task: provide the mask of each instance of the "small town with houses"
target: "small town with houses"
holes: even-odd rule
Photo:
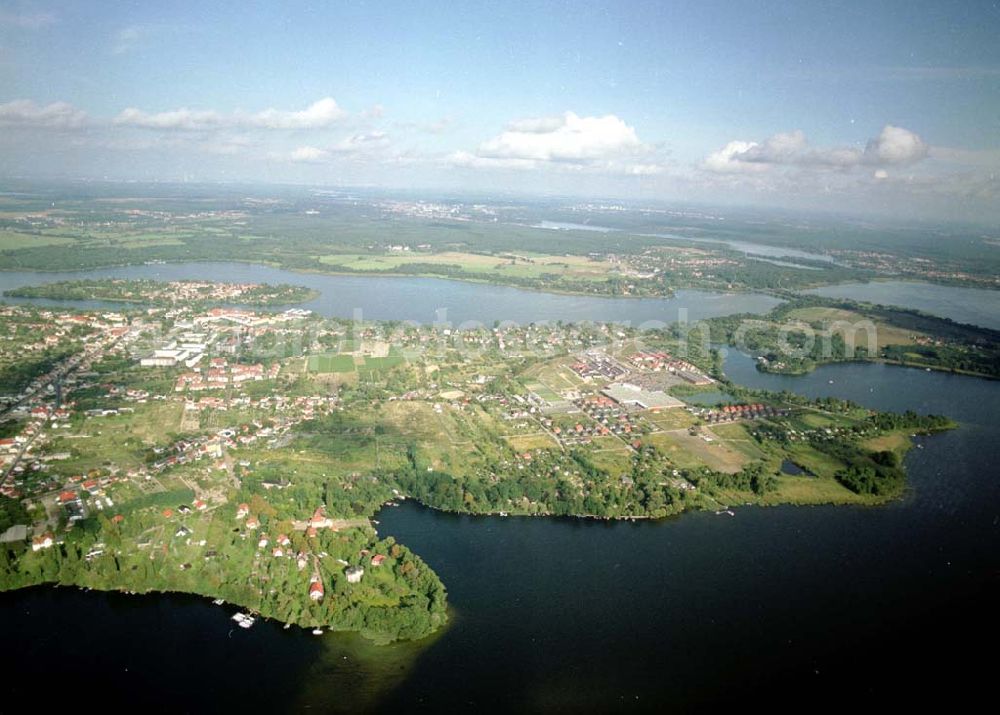
[[[14,379],[5,381],[0,399],[0,488],[7,517],[0,538],[8,558],[20,546],[40,559],[58,550],[61,561],[76,556],[98,575],[108,559],[149,561],[132,569],[146,574],[144,588],[132,578],[123,578],[122,590],[141,591],[231,559],[240,542],[253,543],[242,577],[256,584],[256,599],[240,592],[233,599],[245,605],[277,593],[265,585],[286,559],[307,576],[300,593],[307,603],[329,602],[337,581],[361,589],[366,567],[378,574],[385,565],[414,572],[410,552],[378,539],[370,518],[327,517],[322,503],[304,507],[299,519],[284,520],[259,497],[232,507],[231,498],[257,490],[264,494],[295,488],[286,475],[258,479],[248,454],[273,452],[292,441],[295,428],[339,409],[337,391],[328,385],[294,384],[295,376],[282,376],[282,359],[250,360],[245,347],[255,339],[295,327],[297,335],[312,313],[295,308],[258,314],[235,308],[130,310],[123,312],[87,312],[18,306],[0,307],[0,363]],[[40,356],[31,375],[16,373],[25,353]],[[399,578],[394,574],[371,581],[371,591],[382,591]],[[174,563],[178,576],[151,578],[149,572]],[[246,628],[256,613],[270,610],[259,606],[238,614]],[[337,533],[348,533],[350,548],[338,539],[335,545],[323,543]],[[335,626],[328,617],[311,617],[318,628]],[[220,528],[226,511],[237,530]],[[272,538],[263,531],[271,527],[285,530]],[[302,371],[304,358],[295,358],[292,370]],[[414,589],[394,585],[390,590],[401,594]],[[428,573],[420,587],[437,582]]]
[[[299,307],[259,310],[176,301],[165,304],[90,311],[25,304],[0,306],[0,367],[6,375],[0,400],[1,577],[10,585],[67,580],[82,586],[136,592],[181,589],[241,607],[234,617],[246,629],[261,615],[315,630],[359,630],[375,637],[431,631],[444,620],[444,590],[435,574],[404,546],[378,534],[378,511],[411,497],[443,509],[502,515],[574,514],[596,518],[654,518],[696,507],[730,514],[729,505],[764,495],[781,478],[781,464],[802,464],[801,473],[822,474],[824,464],[812,446],[825,440],[876,435],[860,419],[744,393],[720,379],[712,354],[688,351],[681,341],[612,324],[463,326],[366,322],[324,317]],[[760,463],[780,476],[762,476]]]

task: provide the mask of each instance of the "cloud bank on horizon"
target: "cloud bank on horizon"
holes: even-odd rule
[[[913,164],[927,157],[929,152],[926,143],[915,133],[907,129],[887,124],[877,137],[870,139],[863,149],[851,146],[823,148],[813,148],[808,145],[805,135],[801,130],[776,134],[760,142],[750,141],[733,141],[705,158],[704,166],[711,171],[724,173],[750,171],[763,171],[772,166],[783,165],[817,168],[847,169],[859,166],[873,166],[878,167]]]
[[[556,2],[515,8],[507,21],[475,5],[444,15],[393,3],[341,13],[325,8],[275,10],[251,17],[234,4],[214,15],[191,9],[96,10],[88,14],[49,3],[0,2],[0,176],[270,181],[499,190],[825,207],[841,199],[874,211],[1000,220],[1000,51],[990,28],[1000,31],[1000,10],[968,7],[950,18],[954,38],[926,34],[937,25],[914,6],[905,18],[884,9],[881,34],[856,26],[857,39],[834,32],[836,27],[870,12],[861,4],[823,11],[780,4],[762,15],[721,16],[715,3],[665,16],[662,9],[607,7],[567,19]],[[590,40],[585,47],[560,37],[536,37],[516,20],[558,20]],[[433,24],[446,17],[465,38],[457,41]],[[920,63],[905,65],[918,39],[924,44]],[[101,48],[80,43],[87,32],[107,39]]]

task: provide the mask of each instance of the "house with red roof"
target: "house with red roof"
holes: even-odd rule
[[[325,515],[324,508],[318,506],[310,520],[310,525],[318,529],[321,528],[331,528],[333,525],[333,521]]]
[[[309,596],[311,600],[316,601],[323,599],[324,595],[324,588],[320,580],[315,580],[310,583],[309,590]]]
[[[33,537],[32,542],[32,550],[37,551],[49,548],[54,545],[54,536],[49,531],[38,536]]]

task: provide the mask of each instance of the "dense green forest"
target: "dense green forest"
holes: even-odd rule
[[[0,495],[0,532],[3,532],[12,526],[18,524],[28,524],[30,521],[29,517],[20,500]]]

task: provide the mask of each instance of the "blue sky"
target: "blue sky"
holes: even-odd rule
[[[803,206],[850,202],[865,210],[905,214],[911,211],[989,219],[1000,202],[1000,6],[995,2],[700,2],[696,3],[466,2],[451,8],[440,2],[195,3],[31,2],[0,0],[0,175],[77,176],[129,179],[279,181],[491,189]]]

